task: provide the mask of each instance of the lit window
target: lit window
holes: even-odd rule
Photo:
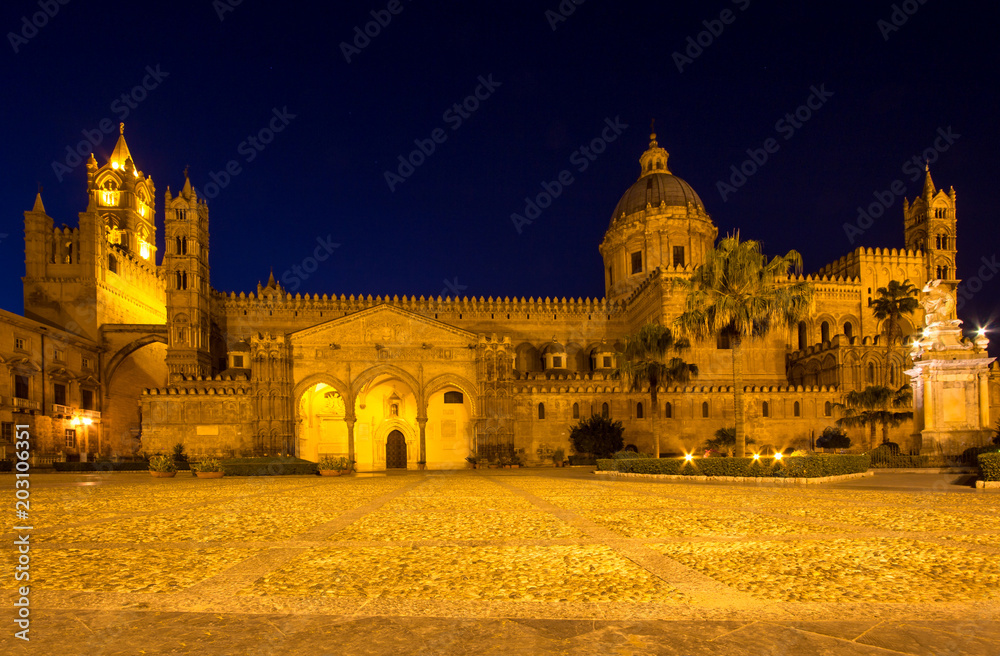
[[[76,448],[76,433],[75,429],[65,429],[65,434],[64,432],[65,439],[64,443],[66,448]]]

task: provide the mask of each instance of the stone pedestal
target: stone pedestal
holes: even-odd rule
[[[911,376],[914,395],[914,409],[915,443],[921,445],[920,454],[941,455],[959,455],[968,448],[986,446],[991,442],[993,432],[990,425],[988,384],[990,363],[995,360],[987,355],[988,340],[983,332],[973,341],[964,338],[961,327],[962,321],[951,317],[950,312],[942,317],[942,311],[934,312],[927,310],[927,325],[920,340],[915,342],[912,356],[915,367],[905,373]]]

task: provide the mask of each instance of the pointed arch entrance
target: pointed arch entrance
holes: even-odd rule
[[[399,430],[392,430],[387,437],[385,446],[386,462],[386,469],[407,469],[407,446],[405,438]]]

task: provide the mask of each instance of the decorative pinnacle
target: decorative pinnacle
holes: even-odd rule
[[[124,122],[121,122],[120,125],[120,134],[123,135],[124,133]]]

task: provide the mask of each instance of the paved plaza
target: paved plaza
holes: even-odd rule
[[[749,486],[606,479],[585,470],[542,469],[366,474],[333,478],[303,477],[195,479],[183,472],[173,479],[153,479],[146,474],[31,475],[31,643],[14,639],[10,621],[0,637],[0,654],[308,654],[318,656],[349,654],[831,654],[1000,654],[1000,493],[971,490],[954,476],[887,474],[839,484],[803,487]],[[13,609],[15,553],[4,549],[3,605]]]

